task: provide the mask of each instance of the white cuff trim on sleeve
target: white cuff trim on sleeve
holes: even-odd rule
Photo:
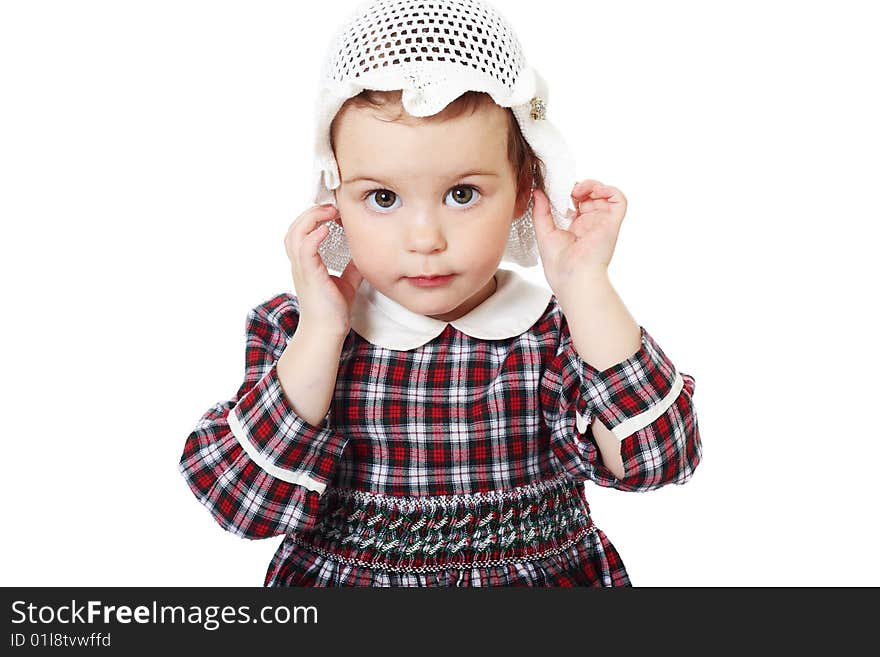
[[[589,416],[585,416],[581,415],[579,411],[576,409],[576,424],[578,433],[582,434],[586,432],[589,422]]]
[[[622,422],[613,428],[612,432],[618,439],[622,440],[650,424],[667,411],[679,395],[683,387],[683,380],[680,373],[677,371],[672,387],[666,396],[650,408],[643,412]],[[588,417],[582,416],[576,409],[576,421],[578,433],[585,433],[589,422]]]
[[[320,494],[324,492],[326,485],[314,479],[304,472],[297,472],[281,468],[269,462],[267,458],[260,454],[248,438],[245,430],[233,408],[229,412],[227,418],[228,424],[233,434],[251,459],[264,470],[274,477],[292,484],[301,485]]]

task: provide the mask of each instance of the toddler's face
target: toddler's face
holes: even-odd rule
[[[342,184],[334,193],[352,258],[362,275],[374,288],[415,312],[449,322],[464,314],[490,296],[495,288],[493,277],[504,253],[512,220],[523,211],[516,206],[516,182],[514,169],[507,157],[507,111],[491,102],[454,118],[419,120],[407,115],[394,122],[378,110],[348,105],[338,117],[334,143]],[[453,274],[446,284],[420,288],[408,277]]]

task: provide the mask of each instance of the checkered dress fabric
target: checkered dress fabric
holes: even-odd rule
[[[224,529],[249,540],[284,536],[266,572],[264,586],[629,586],[630,580],[618,551],[592,520],[584,486],[588,482],[625,491],[645,491],[688,481],[701,459],[702,448],[693,399],[696,381],[676,368],[643,326],[639,352],[601,372],[590,366],[574,350],[566,319],[554,295],[537,323],[520,335],[498,340],[478,340],[448,324],[439,336],[406,352],[375,345],[351,330],[344,342],[333,400],[324,422],[318,427],[298,416],[284,394],[276,371],[277,361],[295,331],[299,317],[297,296],[282,292],[252,309],[246,321],[245,379],[235,395],[208,408],[187,438],[178,466],[192,492]],[[620,437],[625,476],[618,479],[604,466],[589,423],[594,417]]]

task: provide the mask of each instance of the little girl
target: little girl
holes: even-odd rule
[[[188,436],[179,467],[190,488],[223,528],[247,539],[285,536],[265,574],[264,586],[630,586],[620,554],[591,519],[584,481],[632,492],[687,482],[700,460],[702,449],[693,402],[694,378],[679,371],[644,328],[633,320],[610,284],[607,271],[627,204],[620,190],[589,179],[572,186],[571,163],[564,141],[547,119],[548,97],[545,81],[528,65],[511,27],[490,4],[477,0],[379,0],[362,5],[343,26],[329,49],[317,105],[316,204],[293,221],[285,239],[296,295],[280,293],[257,306],[248,314],[245,379],[234,396],[211,407]],[[550,289],[532,284],[499,262],[536,265],[538,254]]]

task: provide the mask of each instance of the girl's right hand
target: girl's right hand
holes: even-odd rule
[[[316,206],[303,212],[290,226],[285,237],[285,248],[291,264],[291,271],[300,309],[300,323],[307,323],[325,332],[330,332],[340,337],[347,336],[351,325],[351,312],[356,292],[363,278],[352,259],[340,276],[331,276],[318,252],[318,247],[329,233],[329,228],[322,224],[337,217],[338,209],[334,206]]]

